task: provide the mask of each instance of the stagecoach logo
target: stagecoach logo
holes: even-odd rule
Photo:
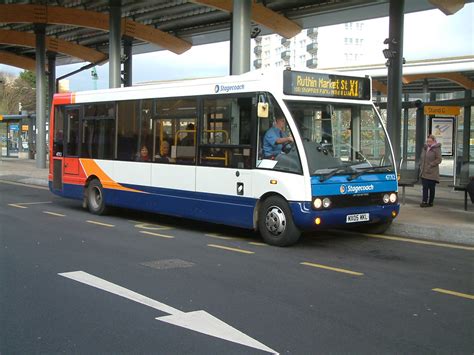
[[[370,184],[371,185],[349,185],[347,186],[343,184],[343,185],[340,186],[340,192],[341,194],[352,193],[357,194],[362,192],[363,193],[371,191],[375,190],[374,189],[374,185]]]
[[[243,90],[245,88],[244,84],[239,84],[241,85],[215,85],[214,89],[215,93],[224,92],[229,93],[227,92]]]

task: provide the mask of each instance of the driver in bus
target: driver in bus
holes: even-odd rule
[[[268,129],[264,136],[263,141],[263,151],[264,159],[273,159],[282,153],[282,149],[284,145],[292,143],[294,141],[292,137],[287,135],[284,130],[286,122],[284,117],[280,116],[277,116],[272,127]]]

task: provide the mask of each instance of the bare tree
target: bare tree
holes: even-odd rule
[[[21,104],[21,110],[34,111],[36,106],[35,79],[34,73],[25,71],[19,75],[21,76],[15,78],[13,75],[4,72],[0,72],[0,113],[5,114],[18,114],[20,109],[20,102]]]

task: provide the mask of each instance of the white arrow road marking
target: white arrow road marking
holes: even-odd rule
[[[157,317],[156,319],[164,322],[232,342],[276,354],[279,353],[227,324],[203,310],[190,312],[186,313],[160,302],[95,276],[82,271],[75,271],[73,272],[59,273],[58,275],[89,285],[139,303],[169,314],[169,316]]]

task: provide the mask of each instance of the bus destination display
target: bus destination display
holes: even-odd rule
[[[362,78],[349,76],[301,72],[288,70],[284,72],[284,94],[291,95],[309,96],[318,97],[326,97],[352,99],[369,100],[371,95],[370,90],[370,80],[367,78]]]

